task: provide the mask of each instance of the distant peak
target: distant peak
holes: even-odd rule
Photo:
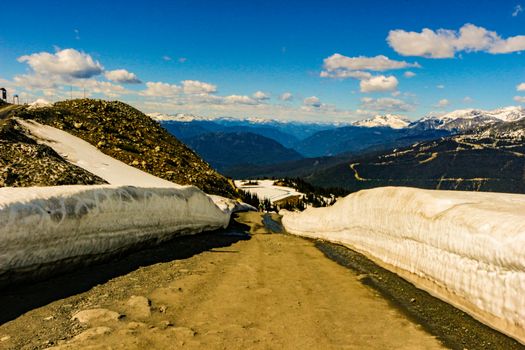
[[[354,122],[353,125],[357,126],[366,127],[389,127],[395,129],[400,129],[408,127],[411,122],[404,116],[389,114],[384,115],[377,115],[372,118]]]

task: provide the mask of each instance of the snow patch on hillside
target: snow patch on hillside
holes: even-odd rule
[[[248,183],[249,180],[235,180],[235,186],[240,189],[250,193],[255,194],[261,199],[268,199],[271,203],[291,197],[299,196],[303,196],[304,193],[299,192],[293,188],[289,187],[282,186],[278,186],[274,185],[275,180],[251,180],[257,182],[257,185]]]
[[[518,106],[510,106],[492,110],[468,109],[457,110],[438,116],[431,116],[425,117],[414,123],[435,122],[438,129],[445,129],[452,125],[461,129],[463,124],[468,128],[479,126],[491,125],[497,123],[518,121],[525,118],[525,108]]]
[[[77,137],[59,129],[30,120],[18,120],[16,121],[29,131],[31,137],[35,138],[38,142],[49,146],[65,159],[73,164],[82,168],[106,180],[109,184],[123,186],[149,187],[164,188],[180,188],[189,186],[182,186],[155,176],[128,165],[103,153],[91,144]],[[244,203],[239,203],[235,200],[218,196],[210,196],[217,206],[222,209],[229,215],[238,211],[253,210],[252,207]]]
[[[96,186],[68,186],[13,188],[0,188],[0,281],[0,285],[31,275],[36,276],[47,270],[53,270],[68,264],[85,264],[98,260],[101,256],[115,254],[133,247],[153,242],[161,242],[177,236],[195,233],[227,227],[230,215],[216,206],[211,198],[195,187],[163,188],[139,188],[130,186],[98,185]]]
[[[337,242],[357,250],[398,273],[418,286],[459,307],[489,325],[525,343],[525,248],[525,196],[511,194],[425,190],[397,187],[385,187],[353,193],[329,208],[311,208],[301,213],[281,212],[284,216],[282,222],[287,231],[294,234]]]
[[[16,120],[20,124],[30,132],[31,136],[35,137],[37,141],[50,147],[54,150],[62,157],[73,164],[82,168],[114,185],[125,185],[149,187],[179,187],[179,185],[152,175],[128,165],[105,154],[89,143],[73,135],[59,129],[30,120]]]
[[[29,104],[29,105],[28,109],[32,110],[33,109],[43,108],[47,107],[51,107],[53,104],[46,100],[41,98],[40,98],[35,101]]]
[[[409,126],[410,122],[406,117],[397,115],[388,114],[384,115],[378,115],[370,119],[367,119],[354,122],[353,125],[357,126],[368,127],[389,127],[395,129],[400,129],[405,128]]]

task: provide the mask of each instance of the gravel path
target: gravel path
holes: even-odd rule
[[[36,308],[0,326],[0,348],[15,349],[53,348],[58,349],[165,349],[169,348],[246,349],[365,349],[438,349],[443,347],[439,341],[406,316],[373,289],[361,283],[359,275],[329,259],[310,241],[293,236],[278,234],[255,234],[248,240],[239,240],[242,236],[231,232],[226,236],[216,234],[225,241],[190,257],[144,261],[148,255],[143,252],[139,254],[145,266],[138,269],[131,264],[118,273],[94,280],[92,284],[101,283],[85,291],[72,290],[71,294],[42,307]],[[23,303],[25,299],[5,299],[5,294],[1,303]],[[92,268],[92,270],[115,268],[111,263]],[[160,254],[150,249],[149,254]],[[171,249],[178,249],[175,242]]]

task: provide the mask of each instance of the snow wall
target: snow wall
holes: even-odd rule
[[[142,188],[130,186],[101,185],[99,186],[69,186],[14,188],[0,188],[0,287],[15,281],[42,277],[71,266],[85,265],[131,248],[164,241],[179,235],[190,234],[227,227],[231,214],[222,210],[213,203],[212,199],[195,187],[189,186],[174,188]]]
[[[385,187],[353,193],[329,208],[311,208],[301,213],[281,211],[284,228],[290,233],[340,243],[364,254],[380,265],[395,272],[419,287],[467,312],[479,320],[525,344],[525,195],[490,193],[426,190],[398,187]]]

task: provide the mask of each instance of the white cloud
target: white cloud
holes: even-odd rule
[[[474,99],[468,96],[467,96],[463,98],[463,102],[466,103],[470,103],[474,102]]]
[[[379,55],[374,57],[359,56],[355,57],[349,57],[336,53],[329,57],[324,59],[323,70],[320,75],[321,77],[336,78],[370,79],[371,75],[370,71],[382,71],[407,68],[412,67],[420,67],[419,64],[393,60],[383,55]]]
[[[439,108],[444,108],[450,105],[450,101],[447,99],[443,99],[439,100],[437,104],[433,106]]]
[[[17,86],[22,87],[29,90],[47,89],[56,88],[59,82],[49,78],[48,76],[44,76],[40,74],[29,74],[27,75],[18,75],[13,78],[14,82]]]
[[[187,58],[185,57],[180,57],[178,60],[179,63],[185,63],[187,60]]]
[[[146,82],[146,89],[139,93],[144,96],[157,97],[172,97],[178,95],[182,90],[181,86],[176,85],[167,83],[159,82]]]
[[[517,85],[516,88],[517,91],[525,91],[525,83],[521,83]]]
[[[381,112],[391,112],[408,111],[413,110],[414,106],[402,100],[398,99],[385,97],[386,98],[376,98],[365,97],[361,99],[361,107],[366,110]]]
[[[364,71],[354,71],[342,70],[339,70],[335,71],[331,71],[333,72],[325,71],[321,71],[320,76],[320,77],[325,78],[343,79],[350,78],[361,80],[362,79],[368,79],[373,76],[372,75],[371,73]]]
[[[183,80],[182,83],[184,93],[189,94],[204,94],[215,93],[217,90],[217,86],[212,84],[195,80]]]
[[[360,92],[379,92],[392,91],[396,89],[398,85],[398,79],[394,76],[390,76],[386,77],[382,75],[376,76],[365,80],[361,80],[360,85]]]
[[[349,57],[336,53],[324,60],[324,68],[328,71],[335,71],[341,69],[351,71],[357,71],[361,70],[366,71],[382,71],[412,67],[419,67],[418,63],[410,63],[403,61],[392,60],[382,54],[374,57],[359,56],[355,57]]]
[[[322,106],[322,103],[321,103],[319,98],[315,96],[312,96],[308,97],[303,100],[304,105],[318,108]]]
[[[525,36],[521,35],[503,39],[496,32],[471,24],[465,24],[458,31],[446,29],[433,30],[425,28],[420,32],[409,32],[402,30],[390,30],[387,40],[390,46],[398,53],[405,56],[418,56],[432,58],[453,58],[457,52],[463,51],[470,52],[483,51],[495,54],[507,53],[521,51],[525,50]]]
[[[120,96],[124,94],[128,94],[131,92],[123,87],[123,86],[109,82],[101,81],[93,79],[86,79],[74,82],[72,85],[82,90],[84,90],[87,96],[90,96],[94,94],[101,94],[110,97],[115,98]]]
[[[46,52],[35,53],[30,55],[25,55],[18,58],[18,62],[26,62],[37,75],[46,76],[58,76],[64,79],[71,79],[75,78],[80,79],[89,78],[103,73],[103,67],[99,62],[94,60],[90,55],[73,49],[60,50],[53,54]]]
[[[231,95],[224,97],[224,102],[227,104],[237,104],[254,105],[258,104],[258,101],[248,96],[242,95]]]
[[[444,89],[445,87],[445,85],[441,84],[437,85],[436,84],[436,88],[440,89]]]
[[[512,15],[513,17],[517,17],[522,11],[523,13],[523,7],[519,4],[517,5],[516,5],[513,11]]]
[[[291,101],[293,98],[293,94],[289,92],[285,92],[279,96],[279,99],[282,101]]]
[[[407,71],[403,73],[404,77],[408,78],[412,78],[412,77],[416,76],[416,73],[415,73],[411,71]]]
[[[105,77],[109,80],[120,83],[129,84],[138,84],[142,83],[135,74],[127,71],[128,70],[122,69],[117,69],[119,70],[114,70],[105,72]]]
[[[270,99],[270,96],[266,93],[262,91],[257,91],[252,95],[255,100],[261,101]]]
[[[173,59],[169,56],[167,55],[163,55],[165,56],[162,56],[162,59],[165,61],[170,61]]]
[[[525,103],[525,96],[515,96],[514,98],[514,102],[515,101],[519,103]]]

